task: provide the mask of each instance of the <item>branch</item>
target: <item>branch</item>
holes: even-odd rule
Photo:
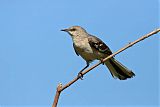
[[[82,75],[84,75],[101,64],[106,61],[110,58],[111,58],[116,55],[130,47],[143,40],[153,35],[158,33],[159,31],[160,33],[160,28],[157,29],[145,35],[138,39],[133,42],[131,42],[116,52],[109,56],[103,59],[103,60],[92,66],[86,70],[82,72]],[[75,78],[71,81],[70,82],[63,86],[62,86],[61,82],[57,87],[57,89],[53,105],[51,106],[53,107],[57,107],[57,105],[59,98],[61,92],[68,87],[74,83],[80,78],[77,77]]]
[[[60,94],[62,91],[62,84],[60,82],[57,87],[57,89],[55,97],[54,102],[52,106],[53,107],[57,107],[57,105],[59,98]]]

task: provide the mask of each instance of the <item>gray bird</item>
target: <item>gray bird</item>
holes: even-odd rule
[[[101,40],[95,36],[92,35],[87,33],[87,31],[83,28],[79,26],[73,26],[69,28],[61,30],[67,32],[71,37],[73,42],[73,46],[76,54],[79,56],[79,55],[85,60],[87,65],[78,73],[78,77],[81,79],[83,78],[82,71],[86,69],[93,60],[101,60],[112,54],[112,52],[106,44]],[[111,58],[105,62],[104,63],[108,68],[114,78],[117,78],[121,80],[124,80],[128,78],[131,78],[136,75],[130,70],[119,62],[113,57]]]

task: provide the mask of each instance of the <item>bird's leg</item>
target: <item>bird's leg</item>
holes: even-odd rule
[[[79,72],[77,77],[81,79],[82,80],[83,80],[83,76],[82,72],[89,66],[89,63],[87,61],[87,65]]]
[[[103,59],[101,57],[100,62],[104,65]]]

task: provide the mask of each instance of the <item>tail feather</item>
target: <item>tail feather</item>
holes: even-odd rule
[[[124,80],[128,78],[131,78],[136,75],[130,70],[123,65],[115,59],[113,58],[109,59],[109,60],[105,62],[106,67],[107,66],[111,73],[114,78],[119,78],[120,80]]]

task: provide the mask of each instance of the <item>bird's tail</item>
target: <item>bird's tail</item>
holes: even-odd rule
[[[131,78],[136,75],[130,70],[123,65],[115,59],[113,58],[109,59],[109,60],[105,62],[106,67],[107,66],[111,73],[114,78],[119,78],[120,80],[124,80],[128,78]]]

